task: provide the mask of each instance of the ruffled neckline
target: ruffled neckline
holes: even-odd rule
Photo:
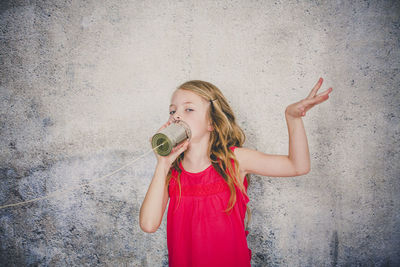
[[[183,166],[182,164],[182,160],[179,164],[180,168],[181,168],[182,172],[184,172],[190,175],[201,175],[205,172],[209,170],[211,167],[212,169],[212,163],[205,169],[199,172],[194,173],[192,172],[186,171]]]

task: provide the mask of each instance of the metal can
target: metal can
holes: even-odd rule
[[[152,140],[152,148],[159,146],[155,151],[161,156],[165,156],[169,155],[173,148],[185,141],[186,139],[191,140],[191,131],[189,125],[181,120],[179,121],[175,121],[159,132],[153,135]]]

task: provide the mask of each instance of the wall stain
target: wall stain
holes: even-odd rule
[[[338,252],[339,242],[338,235],[337,231],[334,231],[332,235],[330,246],[330,248],[331,252],[330,252],[332,264],[333,267],[336,267],[338,263]]]

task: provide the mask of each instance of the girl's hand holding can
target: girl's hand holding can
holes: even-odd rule
[[[169,168],[178,156],[187,149],[189,142],[190,141],[186,140],[185,141],[181,143],[175,147],[173,147],[170,153],[166,156],[162,156],[158,154],[155,150],[153,151],[157,159],[159,165],[160,163],[165,165]],[[163,129],[167,127],[172,123],[175,123],[171,120],[170,120],[164,124],[157,132],[158,133]],[[152,142],[152,138],[150,138],[149,140],[151,144]]]

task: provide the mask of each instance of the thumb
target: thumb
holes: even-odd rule
[[[186,141],[182,143],[176,147],[176,149],[175,153],[177,153],[179,155],[184,151],[187,149],[188,143],[187,141]]]

